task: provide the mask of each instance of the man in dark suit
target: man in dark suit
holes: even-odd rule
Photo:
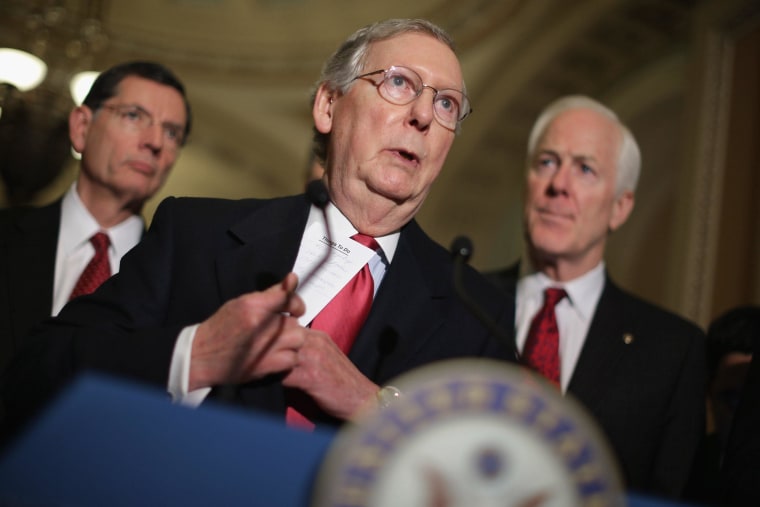
[[[284,416],[292,409],[291,394],[311,401],[320,412],[307,414],[312,421],[350,419],[385,402],[394,391],[384,384],[401,373],[436,360],[463,356],[514,357],[510,347],[494,338],[459,302],[452,285],[453,264],[448,252],[429,238],[413,219],[442,167],[460,124],[470,111],[460,67],[448,34],[424,20],[388,20],[358,30],[329,58],[312,100],[317,155],[326,169],[324,180],[330,197],[324,214],[303,195],[269,200],[168,199],[161,204],[143,241],[123,259],[121,271],[93,294],[71,303],[58,317],[39,328],[30,347],[12,364],[5,396],[19,413],[28,413],[28,405],[86,367],[149,381],[167,389],[176,401],[196,405],[211,397]],[[327,332],[307,326],[346,282],[332,279],[361,273],[367,266],[371,272],[374,300],[353,345],[344,353]],[[509,308],[486,280],[468,267],[464,276],[466,288],[497,321]],[[380,246],[369,249],[350,238],[357,232],[375,239]],[[30,369],[30,364],[45,364],[43,375]],[[347,320],[355,311],[346,309],[339,319]],[[324,258],[331,251],[330,262],[310,262]]]
[[[607,236],[625,223],[634,206],[634,193],[640,168],[640,153],[632,134],[607,107],[585,96],[562,97],[546,107],[535,123],[529,139],[527,177],[523,219],[527,253],[517,265],[488,275],[515,303],[512,318],[517,349],[525,355],[532,322],[543,302],[546,288],[562,288],[566,294],[555,307],[558,344],[553,353],[559,365],[558,387],[581,402],[601,427],[618,457],[628,489],[643,493],[673,497],[680,496],[704,427],[704,334],[696,325],[642,300],[616,286],[605,269],[604,253]]]
[[[12,208],[0,211],[0,369],[1,371],[33,325],[59,312],[68,301],[78,279],[94,255],[94,247],[89,240],[100,231],[108,235],[108,258],[111,273],[118,271],[121,257],[141,239],[145,228],[140,213],[144,204],[164,183],[190,131],[190,107],[182,84],[167,68],[153,62],[129,62],[112,67],[99,75],[82,104],[72,110],[69,116],[69,134],[73,148],[81,154],[80,170],[75,181],[63,197],[46,206]]]

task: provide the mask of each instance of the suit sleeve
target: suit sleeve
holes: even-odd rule
[[[76,376],[86,370],[104,372],[162,386],[166,385],[170,360],[175,340],[184,324],[170,321],[167,315],[167,302],[171,295],[172,278],[177,276],[173,269],[178,250],[173,238],[171,205],[164,203],[159,207],[150,230],[141,243],[124,257],[119,272],[106,282],[92,295],[79,298],[68,304],[56,318],[49,319],[32,329],[24,347],[19,350],[2,377],[2,395],[10,415],[8,428],[17,427],[42,407]]]

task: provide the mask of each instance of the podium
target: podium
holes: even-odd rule
[[[335,433],[327,431],[303,432],[287,428],[279,419],[221,406],[206,406],[197,410],[167,403],[166,394],[124,381],[96,375],[84,375],[64,392],[7,450],[0,461],[0,506],[99,506],[171,505],[194,506],[225,505],[307,507],[314,477]]]
[[[197,410],[170,404],[163,392],[137,384],[98,375],[85,375],[72,384],[0,457],[0,506],[46,507],[71,506],[86,507],[152,505],[180,505],[184,507],[218,505],[228,507],[240,506],[305,507],[310,505],[317,475],[337,436],[335,431],[319,430],[309,433],[287,428],[280,419],[238,409],[209,405]],[[674,503],[636,495],[626,495],[627,507],[675,507]]]

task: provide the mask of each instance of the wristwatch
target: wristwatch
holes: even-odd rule
[[[393,386],[388,385],[382,387],[377,393],[376,395],[379,407],[382,408],[386,408],[399,399],[402,395],[401,391],[397,388]]]

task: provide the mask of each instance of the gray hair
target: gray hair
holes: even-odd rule
[[[534,124],[529,137],[527,154],[529,161],[533,159],[538,142],[553,119],[564,112],[573,109],[586,109],[594,111],[612,120],[619,128],[621,135],[621,142],[619,148],[616,179],[616,194],[618,195],[625,190],[635,192],[641,168],[641,155],[639,147],[633,135],[612,110],[595,100],[583,95],[571,95],[557,99],[545,107]]]
[[[317,91],[321,85],[325,85],[332,90],[344,95],[352,87],[354,78],[364,72],[364,67],[369,48],[373,43],[389,39],[405,33],[415,32],[432,36],[449,47],[454,52],[455,48],[453,39],[446,31],[429,21],[422,19],[390,19],[368,25],[358,30],[347,39],[341,45],[328,59],[323,66],[320,77],[312,93],[310,103],[313,108]],[[323,165],[326,160],[329,134],[322,134],[314,128],[313,147],[314,154]],[[463,83],[463,91],[467,93]]]

